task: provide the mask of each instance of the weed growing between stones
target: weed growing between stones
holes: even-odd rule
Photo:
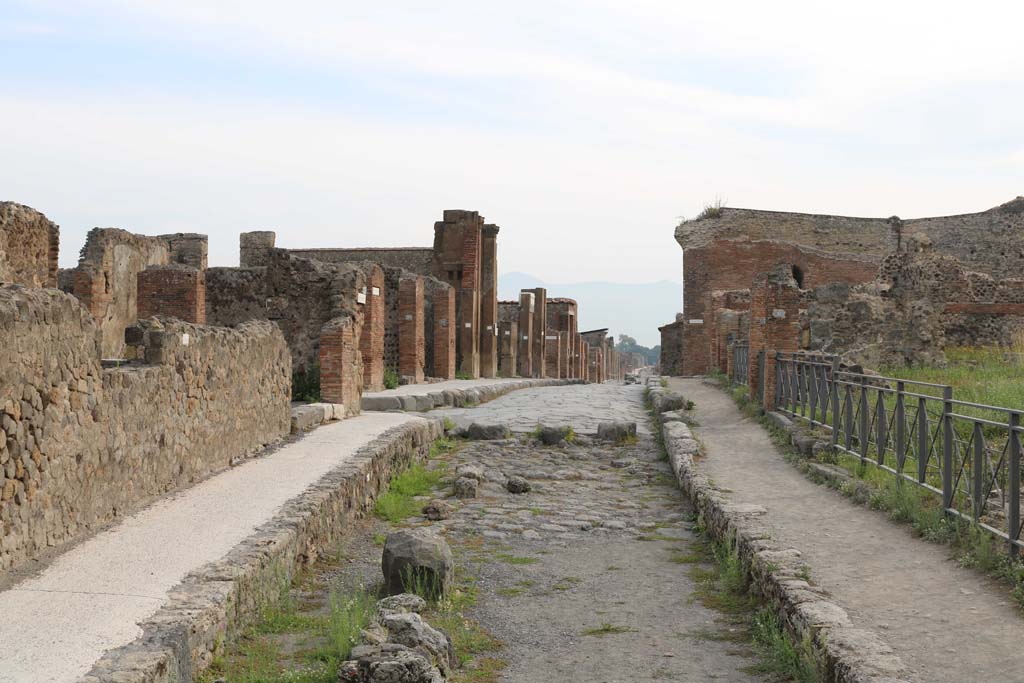
[[[419,515],[423,503],[415,498],[429,493],[441,480],[447,469],[442,466],[430,470],[420,464],[415,464],[392,480],[388,490],[377,499],[374,510],[376,515],[382,519],[394,523],[400,522],[407,518]]]
[[[618,626],[608,622],[602,622],[601,626],[584,629],[581,633],[582,635],[595,636],[602,636],[623,633],[632,632],[635,630],[628,627],[622,626]]]
[[[389,368],[385,368],[383,381],[386,389],[396,389],[400,383],[400,379],[398,373],[394,370]]]
[[[758,662],[747,668],[749,673],[770,674],[777,680],[814,683],[819,680],[818,672],[809,643],[796,643],[770,610],[763,608],[760,601],[750,590],[749,571],[732,547],[709,540],[705,530],[698,529],[702,538],[691,555],[684,556],[697,587],[693,597],[706,607],[722,613],[727,626],[724,631],[710,632],[706,630],[686,635],[693,638],[706,640],[714,639],[750,643],[760,656]]]

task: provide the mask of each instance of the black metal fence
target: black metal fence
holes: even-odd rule
[[[734,384],[745,385],[749,385],[749,343],[746,341],[737,341],[732,344],[731,350],[732,356],[730,365],[731,379]]]
[[[781,352],[776,354],[775,406],[778,411],[829,431],[832,447],[941,496],[943,510],[949,514],[970,521],[1007,542],[1010,554],[1016,557],[1021,544],[1021,410],[956,400],[951,386],[842,371],[835,356]]]

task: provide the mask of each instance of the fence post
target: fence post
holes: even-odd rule
[[[943,390],[943,412],[942,416],[943,424],[942,478],[943,506],[945,511],[953,507],[953,452],[954,440],[952,394],[952,386],[945,386]]]
[[[984,437],[980,422],[975,422],[973,431],[972,496],[974,502],[973,509],[975,521],[979,521],[983,512],[984,504],[982,499],[984,494],[984,479],[986,472],[984,450]]]
[[[905,400],[905,383],[902,381],[897,381],[897,393],[895,410],[896,430],[895,438],[896,444],[896,468],[898,472],[902,473],[905,459],[906,449]]]
[[[847,383],[844,390],[845,398],[844,430],[845,444],[845,449],[852,452],[853,424],[853,400],[852,385]]]
[[[839,389],[838,378],[839,368],[839,360],[837,356],[832,358],[831,371],[831,385],[830,389],[832,417],[832,427],[831,444],[833,448],[838,444],[838,436],[840,420]]]
[[[859,419],[858,432],[860,457],[862,462],[866,459],[868,451],[870,437],[869,434],[869,403],[867,393],[867,377],[861,376],[861,386]]]
[[[1020,413],[1011,412],[1009,422],[1010,427],[1007,487],[1009,491],[1008,531],[1009,545],[1008,552],[1011,558],[1017,558],[1019,549],[1015,542],[1019,539],[1020,531],[1020,472],[1021,444],[1018,430],[1020,426]]]
[[[923,397],[918,397],[918,425],[917,474],[919,483],[926,483],[927,473],[927,463],[930,457],[929,441],[929,424],[927,412],[927,399]]]
[[[809,395],[810,420],[812,424],[815,422],[818,402],[817,370],[813,360],[809,359],[808,366],[811,376],[809,386]]]

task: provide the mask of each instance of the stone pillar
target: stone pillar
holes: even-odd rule
[[[240,267],[244,268],[261,267],[267,266],[269,262],[269,251],[274,248],[276,241],[276,234],[271,231],[254,231],[240,233]]]
[[[454,379],[456,372],[456,319],[455,290],[449,287],[434,293],[433,331],[434,361],[433,376],[446,380]]]
[[[354,319],[346,317],[332,320],[325,324],[321,330],[319,355],[320,369],[320,384],[321,401],[344,405],[346,415],[355,415],[360,413],[362,389],[362,380],[361,355],[358,349],[356,326]]]
[[[560,330],[557,334],[559,349],[558,378],[566,379],[570,377],[571,357],[571,346],[568,333]]]
[[[401,278],[399,285],[399,375],[408,378],[408,382],[421,383],[424,378],[424,316],[423,312],[424,298],[424,285],[422,276],[414,275],[407,275]]]
[[[512,320],[499,323],[499,377],[513,377],[518,373],[517,363],[517,353],[519,344],[518,337],[519,326],[518,321]]]
[[[543,378],[548,376],[546,369],[546,327],[547,323],[546,302],[546,288],[536,288],[528,291],[532,291],[535,297],[533,313],[533,341],[532,354],[533,358],[532,377]]]
[[[755,399],[763,397],[762,404],[766,411],[774,408],[776,378],[775,373],[775,352],[792,352],[800,349],[800,329],[799,312],[801,293],[792,275],[792,267],[787,264],[779,264],[768,273],[757,276],[751,291],[751,315],[749,337],[749,368],[748,379],[751,397]],[[759,362],[760,351],[764,351],[764,385],[761,387],[761,370]]]
[[[373,265],[365,270],[367,278],[367,285],[365,293],[364,318],[359,342],[363,368],[363,382],[364,390],[370,392],[380,391],[384,389],[384,352],[385,318],[384,272],[379,265]]]
[[[545,335],[545,366],[549,377],[556,378],[560,377],[561,367],[560,363],[561,357],[561,349],[559,335],[557,332],[549,331]]]
[[[518,359],[518,375],[525,378],[534,377],[534,336],[535,332],[533,326],[536,297],[534,293],[528,290],[523,290],[520,294],[520,310],[518,324],[518,347],[517,351]]]
[[[194,233],[176,233],[174,234],[160,235],[159,238],[167,242],[169,249],[169,259],[171,263],[187,265],[200,270],[206,270],[208,263],[208,236]],[[272,237],[275,233],[269,233]]]
[[[205,284],[205,271],[181,265],[165,265],[163,266],[151,266],[137,274],[137,318],[142,319],[158,315],[177,318],[186,322],[203,325],[206,321]]]
[[[480,376],[486,378],[496,377],[498,365],[498,335],[497,274],[496,241],[499,230],[497,225],[485,224],[481,232],[480,265]]]

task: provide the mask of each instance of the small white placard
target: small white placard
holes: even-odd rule
[[[371,292],[372,290],[372,296],[379,296],[380,294],[380,288],[375,286],[373,286]]]
[[[357,295],[357,304],[366,304],[367,295],[365,290],[358,292]]]
[[[556,336],[546,336],[545,338],[548,340],[556,340],[559,338]]]
[[[772,317],[778,319],[786,319],[786,311],[783,309],[773,309]]]
[[[466,329],[472,328],[472,324],[470,322],[466,322],[464,326]]]
[[[493,326],[491,325],[487,325],[485,329],[489,331],[493,329]]]
[[[183,333],[181,338],[183,347],[184,346],[188,346],[190,342],[190,335],[187,333]]]
[[[505,331],[505,336],[510,336],[510,331]]]
[[[447,327],[448,325],[448,320],[446,319],[441,319],[440,321],[440,325],[443,327]]]
[[[689,319],[688,322],[690,324],[703,324],[703,319]]]
[[[406,314],[403,318],[407,321],[412,321],[413,319],[413,314]]]
[[[525,341],[528,341],[529,339],[528,335],[523,335],[522,339]]]

